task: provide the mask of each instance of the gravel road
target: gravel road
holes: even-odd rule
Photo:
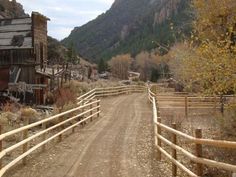
[[[62,142],[51,147],[44,153],[37,153],[28,158],[28,164],[25,166],[19,165],[5,176],[8,177],[147,177],[158,176],[157,165],[154,159],[152,124],[152,115],[151,106],[147,101],[147,96],[144,94],[133,94],[116,97],[106,98],[102,100],[101,106],[102,112],[101,117],[93,122],[88,124],[83,128],[77,128],[75,134],[65,135]]]

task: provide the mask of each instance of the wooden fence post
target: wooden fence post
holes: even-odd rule
[[[72,133],[75,133],[75,127],[72,128]]]
[[[61,133],[58,137],[58,142],[61,142],[62,140],[62,135]],[[60,116],[59,118],[59,122],[62,122],[63,120],[63,116]],[[62,128],[58,128],[62,130],[64,129],[64,125],[59,126]],[[62,111],[62,109],[60,109],[59,113],[63,112]]]
[[[46,134],[45,132],[42,136],[43,141],[47,140],[46,139]],[[42,125],[42,129],[45,130],[46,128],[46,123],[43,123]],[[43,153],[46,149],[46,145],[45,143],[42,147],[42,148]]]
[[[3,147],[3,142],[4,141],[0,140],[0,152],[2,152],[2,147],[3,149],[2,145]],[[3,131],[2,130],[3,126],[2,128],[2,125],[0,125],[0,135],[1,135]],[[0,159],[0,169],[2,169],[2,159]]]
[[[93,113],[93,111],[91,110],[93,107],[92,103],[90,106],[90,117]],[[93,117],[91,117],[90,119],[91,123],[93,121]],[[94,100],[91,100],[91,104],[93,101]]]
[[[159,128],[157,126],[154,121],[154,145],[157,146],[158,144],[158,139],[157,135],[158,133],[157,129]]]
[[[157,160],[159,160],[160,162],[161,158],[161,151],[158,150],[157,153]],[[158,135],[161,135],[161,127],[160,126],[156,126],[158,127],[157,131]],[[156,139],[158,140],[157,145],[159,147],[161,147],[161,139],[159,138]],[[161,119],[159,116],[157,119],[158,124],[159,123],[161,123]]]
[[[187,120],[188,117],[188,96],[185,96],[185,116]]]
[[[195,148],[195,152],[197,157],[202,157],[202,145],[200,144],[196,144]],[[198,163],[196,165],[196,174],[200,177],[203,175],[203,165]],[[202,129],[196,129],[195,132],[195,137],[198,138],[202,138]]]
[[[100,106],[100,102],[98,98],[97,100],[98,102],[97,101],[97,106],[98,106]],[[100,108],[98,107],[97,110],[97,112],[101,111],[100,110]],[[98,113],[97,116],[98,119],[100,115],[100,114]]]
[[[81,111],[81,113],[84,113],[85,112],[85,108],[83,107]],[[83,128],[85,126],[86,122],[83,122],[81,124]],[[84,106],[85,105],[85,101],[83,99],[82,101],[82,106]],[[82,115],[82,120],[84,120],[85,114]]]
[[[160,117],[160,110],[158,105],[157,96],[155,99],[157,113],[157,117]]]
[[[157,85],[153,88],[155,88],[155,92],[154,92],[157,96]]]
[[[101,88],[100,92],[100,96],[103,97],[104,93],[104,92]]]
[[[160,117],[160,111],[158,110],[157,112],[157,116]]]
[[[79,116],[77,120],[78,120],[78,122],[82,120],[82,116]],[[78,111],[78,115],[82,113],[81,107]],[[80,102],[79,107],[82,106],[82,102],[81,104]],[[82,124],[80,124],[76,127],[78,127]]]
[[[157,129],[158,131],[158,126],[155,121],[158,121],[154,119],[157,117],[153,117],[154,131],[154,145],[157,146],[158,146],[158,139],[157,134],[158,136],[158,132]],[[157,160],[158,158],[158,151],[157,153]],[[156,103],[156,98],[155,101]],[[158,113],[157,116],[158,118]],[[154,114],[153,116],[155,116]]]
[[[177,167],[173,162],[172,164],[172,177],[176,177],[177,175]],[[172,133],[172,143],[176,145],[177,143],[177,138],[176,134]],[[177,154],[176,149],[173,148],[172,151],[172,158],[176,160],[177,160]],[[172,128],[176,130],[177,128],[176,123],[172,123]]]
[[[218,97],[214,96],[214,114],[218,113],[217,112],[217,98]]]
[[[23,131],[23,137],[22,138],[23,140],[27,138],[28,136],[28,129],[27,129]],[[24,144],[23,145],[23,153],[27,152],[28,148],[28,142]],[[24,123],[25,126],[29,124],[29,117],[23,117],[25,118]],[[26,157],[22,159],[24,160],[22,161],[24,166],[25,164],[26,166],[27,160],[27,158]]]

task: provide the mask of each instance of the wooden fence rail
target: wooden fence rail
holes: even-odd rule
[[[2,127],[0,124],[0,177],[2,177],[8,170],[21,161],[25,164],[27,163],[26,157],[31,154],[41,147],[44,152],[47,144],[58,137],[60,142],[62,139],[62,135],[71,130],[74,132],[75,128],[84,123],[90,120],[91,121],[96,117],[98,118],[101,112],[100,107],[100,97],[117,95],[130,93],[137,92],[144,92],[146,87],[140,86],[119,86],[121,87],[100,88],[96,88],[84,94],[77,98],[77,107],[72,109],[44,119],[31,124],[26,121],[27,124],[22,127],[13,130],[5,133],[1,134]],[[3,144],[5,139],[12,136],[17,134],[22,134],[23,139],[15,144],[10,146],[3,149]],[[6,164],[3,160],[6,155],[20,148],[21,146],[23,150],[21,154],[10,162]],[[29,147],[29,143],[36,139],[40,142],[39,143]],[[33,129],[37,129],[37,133],[29,136],[29,131]],[[53,120],[55,125],[46,126],[52,122]]]
[[[201,129],[195,129],[195,137],[191,136],[176,129],[176,126],[170,127],[161,123],[161,119],[158,115],[158,106],[155,94],[148,88],[148,100],[152,103],[153,113],[153,123],[154,129],[155,145],[157,149],[157,159],[160,160],[162,154],[172,162],[172,176],[177,176],[177,167],[192,177],[199,177],[203,175],[203,165],[210,167],[214,167],[220,169],[228,171],[235,174],[236,172],[236,164],[230,164],[217,161],[209,159],[203,157],[202,150],[203,146],[201,145],[206,145],[221,148],[225,148],[236,149],[236,142],[229,141],[219,140],[206,139],[202,138],[202,134]],[[192,169],[188,169],[186,166],[176,159],[178,159],[176,151],[182,154],[190,160],[196,163],[196,168],[194,173]],[[179,145],[177,143],[177,138],[181,138],[179,137],[186,139],[185,143],[195,144],[195,155],[189,152]],[[169,139],[163,136],[163,131],[170,133],[172,136],[172,140],[167,140]],[[165,150],[163,144],[169,146],[172,150],[171,154]]]
[[[223,98],[223,103],[220,97],[201,97],[197,96],[177,95],[166,95],[168,96],[161,95],[157,94],[159,95],[156,95],[156,98],[161,105],[160,108],[165,109],[169,109],[174,107],[176,109],[184,109],[185,116],[187,119],[191,112],[197,109],[200,110],[206,110],[210,109],[215,114],[220,111],[222,113],[223,113],[225,108],[228,108],[230,103],[235,103],[236,101],[236,97],[232,95],[224,95]]]

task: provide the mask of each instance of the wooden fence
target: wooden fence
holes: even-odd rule
[[[152,103],[153,113],[153,118],[155,141],[155,146],[157,149],[157,160],[161,160],[162,155],[163,155],[172,162],[172,175],[173,177],[177,176],[177,167],[192,177],[199,177],[203,176],[203,166],[213,167],[231,172],[234,176],[236,172],[236,164],[230,164],[217,161],[209,159],[203,157],[203,145],[206,145],[214,147],[223,148],[228,148],[236,150],[236,142],[226,141],[222,140],[218,140],[206,139],[202,138],[202,129],[195,129],[195,137],[189,135],[177,130],[176,128],[176,124],[173,123],[171,127],[165,125],[165,124],[161,123],[161,119],[159,111],[157,99],[155,94],[148,88],[148,100]],[[179,161],[177,155],[177,151],[183,155],[196,164],[196,170],[189,169],[185,166]],[[195,145],[195,154],[193,154],[177,144],[177,138],[181,138],[185,139],[186,143]],[[167,139],[163,135],[163,131],[170,133],[172,136],[172,140]],[[164,144],[172,149],[171,153],[168,152],[163,145]]]
[[[2,177],[8,170],[21,161],[26,165],[26,161],[27,156],[31,154],[35,151],[40,148],[44,151],[46,150],[46,144],[47,144],[56,138],[58,138],[58,141],[62,141],[62,137],[66,132],[70,131],[74,132],[75,128],[89,120],[93,120],[94,117],[99,117],[101,111],[100,108],[100,97],[109,96],[132,93],[135,92],[143,92],[145,89],[145,87],[139,86],[120,86],[122,87],[101,88],[97,88],[92,90],[77,98],[77,102],[78,106],[75,108],[36,122],[31,124],[27,118],[25,122],[25,126],[16,129],[5,133],[1,134],[0,135],[0,177]],[[22,134],[22,140],[18,142],[3,149],[3,144],[6,138],[16,135],[17,134]],[[10,162],[6,163],[2,160],[5,156],[14,151],[20,148],[22,148],[19,156]],[[36,130],[37,128],[37,133],[29,136],[32,129]],[[29,144],[36,139],[41,142],[37,144]],[[2,127],[0,124],[0,133],[1,133]],[[49,126],[53,121],[54,125]]]
[[[180,109],[184,109],[185,117],[189,117],[188,116],[191,112],[196,110],[200,110],[204,111],[205,110],[209,112],[209,110],[213,111],[215,113],[218,111],[222,111],[226,108],[228,107],[228,103],[233,102],[235,102],[235,96],[229,95],[225,95],[223,98],[224,101],[222,102],[220,97],[203,97],[191,95],[192,96],[185,94],[179,93],[175,93],[169,96],[166,92],[166,95],[161,94],[157,94],[156,96],[158,100],[160,110],[161,109],[173,109],[171,108]],[[164,105],[167,104],[167,106]]]
[[[100,88],[96,88],[77,98],[78,104],[81,104],[84,100],[88,100],[93,99],[96,97],[116,96],[118,96],[117,95],[133,93],[138,92],[142,92],[147,89],[145,88],[147,87],[135,85],[131,85],[129,86],[124,86],[110,87]]]

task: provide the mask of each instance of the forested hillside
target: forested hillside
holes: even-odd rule
[[[105,13],[99,16],[94,20],[80,27],[75,27],[74,29],[68,37],[61,42],[67,46],[73,43],[78,53],[92,61],[97,62],[102,58],[105,59],[109,59],[113,56],[125,53],[129,53],[133,56],[144,50],[150,50],[157,47],[156,43],[151,41],[157,41],[166,45],[171,45],[172,43],[188,34],[190,30],[191,13],[189,7],[189,0],[116,0],[110,9]]]

